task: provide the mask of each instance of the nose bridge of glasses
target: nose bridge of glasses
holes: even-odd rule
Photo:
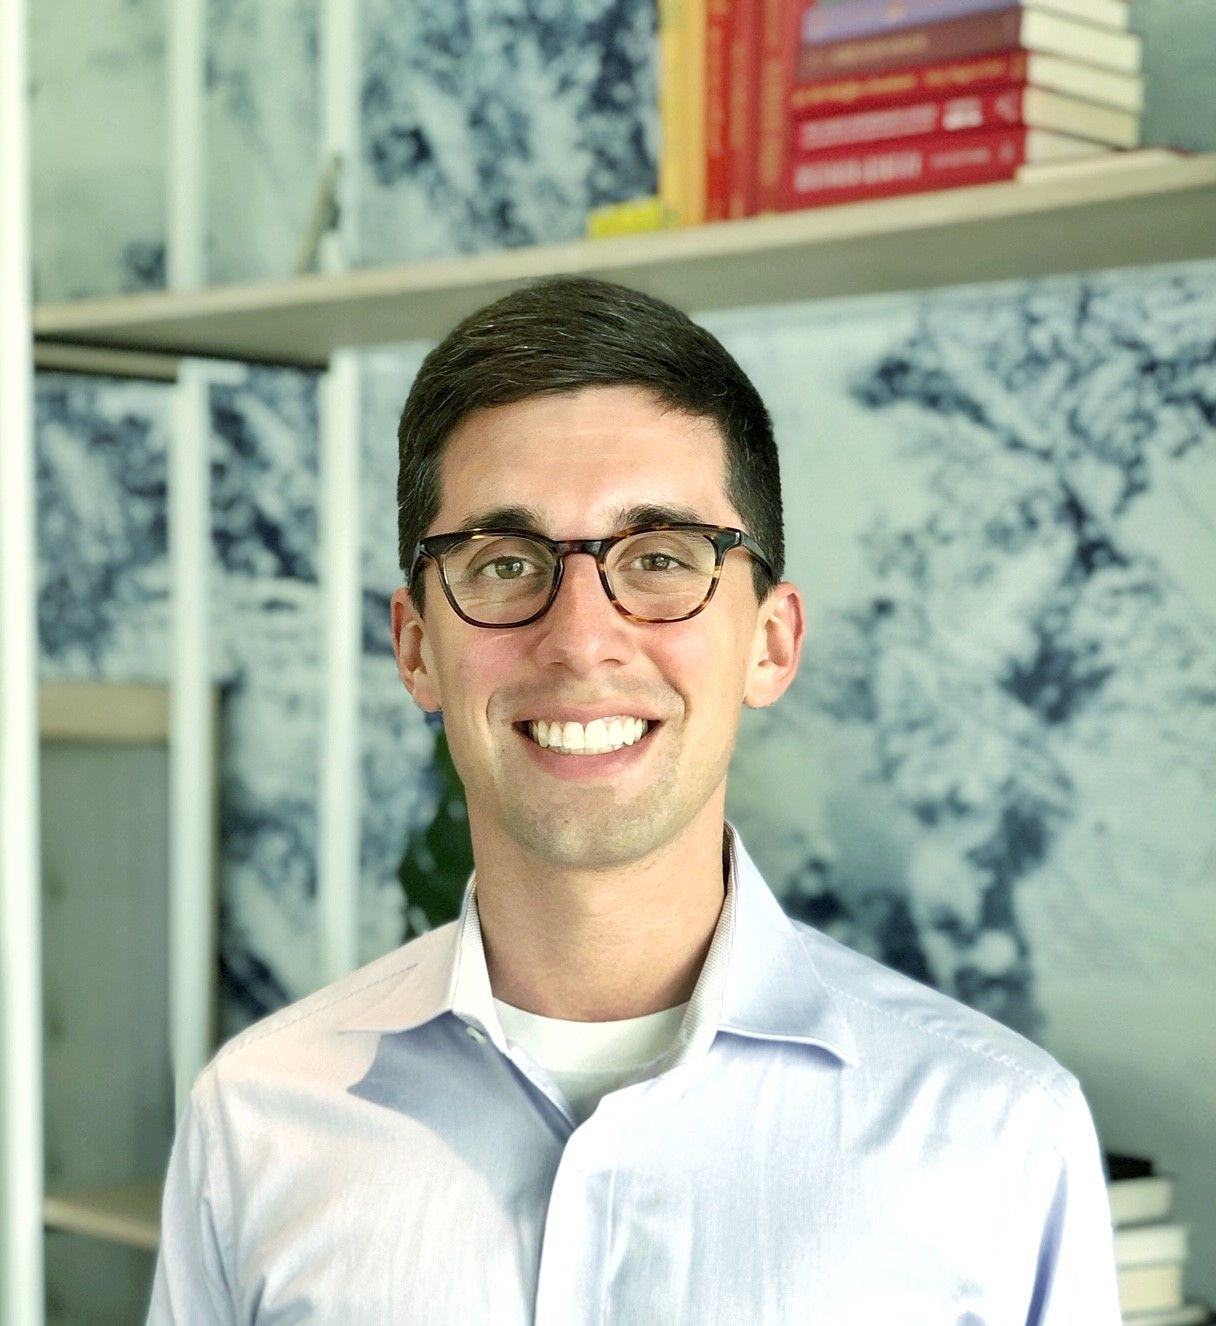
[[[570,587],[564,583],[573,577],[576,581],[584,576],[593,576],[598,587],[596,591],[601,597],[609,592],[609,586],[607,566],[602,559],[607,557],[608,551],[600,540],[585,540],[581,541],[566,541],[559,544],[553,570],[556,582],[555,597],[569,597]],[[584,558],[588,562],[576,561],[571,568],[570,558]],[[585,566],[585,572],[573,570]]]

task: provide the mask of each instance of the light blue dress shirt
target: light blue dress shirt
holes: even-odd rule
[[[436,929],[234,1037],[199,1076],[180,1124],[169,1167],[149,1323],[370,1326],[538,1323],[542,1326],[775,1326],[787,1323],[860,1326],[1119,1326],[1109,1213],[1094,1128],[1075,1079],[1044,1052],[1004,1027],[787,919],[733,832],[730,887],[713,943],[674,1046],[635,1081],[607,1094],[579,1127],[556,1083],[501,1033],[478,935],[470,941],[471,884],[460,920]]]

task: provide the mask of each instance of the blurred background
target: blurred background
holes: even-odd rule
[[[1216,753],[1216,259],[998,283],[692,312],[736,355],[771,409],[782,454],[789,575],[807,594],[812,622],[801,677],[775,710],[745,713],[731,786],[731,819],[789,912],[997,1017],[1045,1046],[1082,1080],[1106,1149],[1145,1157],[1174,1181],[1170,1219],[1190,1226],[1187,1298],[1216,1300]],[[168,1041],[168,700],[173,655],[168,472],[181,410],[175,382],[39,369],[34,381],[37,665],[42,692],[42,981],[47,1192],[157,1185],[176,1111]],[[361,2],[356,25],[356,148],[347,162],[338,266],[363,269],[581,239],[594,210],[654,195],[660,189],[659,18],[654,0]],[[215,820],[212,1045],[329,980],[318,891],[326,654],[320,373],[231,362],[200,378],[209,486],[206,595],[187,609],[204,622],[216,775],[194,797]],[[166,287],[170,137],[166,5],[155,0],[43,0],[29,7],[30,219],[36,305]],[[352,675],[358,700],[356,962],[369,961],[442,917],[404,889],[401,866],[461,875],[459,791],[443,766],[442,733],[411,705],[390,655],[388,596],[396,586],[395,421],[428,342],[401,338],[350,357],[355,493]],[[291,277],[306,250],[326,167],[317,0],[211,0],[203,6],[201,281],[207,285]],[[1131,28],[1144,36],[1144,143],[1216,153],[1216,7],[1207,0],[1131,0]],[[97,1237],[62,1219],[45,1236],[48,1322],[142,1321],[156,1233],[137,1213]],[[119,714],[110,737],[53,715],[74,704]],[[24,1088],[6,1065],[5,1096]]]

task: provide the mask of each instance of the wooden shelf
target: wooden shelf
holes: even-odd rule
[[[46,1228],[86,1235],[139,1248],[156,1250],[159,1245],[161,1182],[155,1180],[90,1191],[46,1196],[43,1205],[43,1221]]]
[[[42,741],[68,741],[98,743],[166,743],[169,738],[169,690],[164,684],[138,684],[57,681],[39,683],[39,733]]]
[[[167,353],[323,368],[334,349],[441,337],[462,317],[502,293],[545,274],[579,273],[617,280],[697,311],[1216,257],[1216,154],[1191,156],[1149,151],[1116,155],[1089,163],[1037,168],[1022,181],[602,240],[508,250],[456,259],[175,293],[157,292],[38,306],[33,319],[37,342],[159,355]]]

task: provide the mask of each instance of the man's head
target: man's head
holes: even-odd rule
[[[513,293],[471,315],[425,357],[399,422],[398,551],[402,574],[409,582],[411,554],[440,507],[440,462],[446,442],[462,420],[476,410],[510,404],[539,395],[608,386],[643,388],[667,408],[714,423],[725,448],[728,497],[765,552],[771,572],[757,561],[752,568],[757,598],[762,599],[784,574],[784,544],[779,464],[769,414],[754,386],[718,340],[674,307],[622,286],[585,278],[555,278]],[[420,613],[426,609],[426,577],[411,588]]]
[[[783,693],[796,669],[803,629],[799,591],[779,580],[782,555],[778,466],[767,414],[749,381],[717,342],[673,309],[631,292],[597,282],[569,280],[518,293],[470,318],[428,356],[406,404],[401,426],[401,541],[404,569],[415,581],[392,596],[393,631],[399,671],[414,700],[427,711],[442,708],[451,753],[466,790],[478,866],[505,849],[564,868],[605,869],[635,861],[674,841],[698,819],[720,832],[727,770],[742,704],[766,705]],[[724,535],[711,601],[682,620],[649,621],[622,612],[605,591],[595,557],[570,551],[550,608],[530,619],[481,613],[488,626],[465,619],[445,597],[434,556],[410,565],[418,540],[475,528],[526,530],[554,541],[600,539],[659,520],[743,530],[773,568]],[[457,570],[469,602],[505,601],[504,584],[551,583],[540,557],[485,536],[488,554],[462,560]],[[659,583],[680,572],[665,547],[641,549],[607,576],[614,589]],[[615,746],[634,735],[628,724],[588,724],[615,716],[646,720],[642,739],[609,752],[576,754],[546,746],[543,724],[575,724],[570,736]]]

